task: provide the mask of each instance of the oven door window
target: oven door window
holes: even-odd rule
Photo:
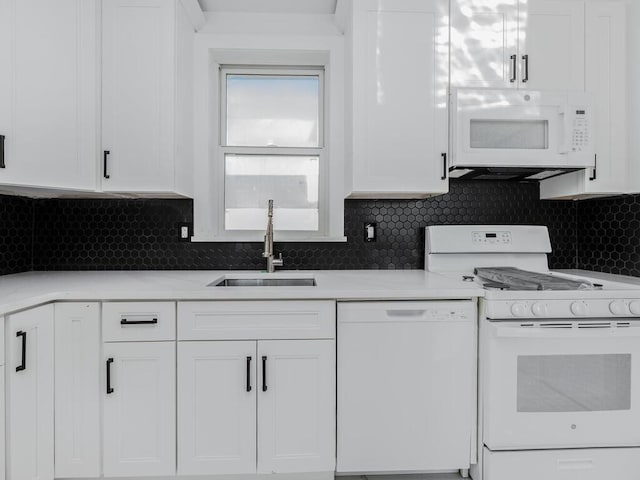
[[[551,413],[556,412],[589,412],[631,410],[631,354],[594,354],[592,355],[557,355],[519,356],[517,360],[517,412]]]

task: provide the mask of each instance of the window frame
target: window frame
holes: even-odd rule
[[[326,69],[325,65],[284,66],[274,65],[238,65],[220,64],[218,68],[219,95],[218,110],[218,140],[216,161],[221,163],[218,167],[222,178],[217,182],[220,200],[216,207],[218,211],[217,220],[218,237],[222,240],[237,241],[255,241],[256,237],[263,234],[264,230],[228,230],[225,225],[226,213],[226,155],[287,156],[315,156],[319,158],[318,199],[318,231],[302,230],[275,230],[276,237],[289,241],[308,241],[316,239],[320,241],[327,238],[330,228],[329,167],[329,147],[325,133],[328,129],[328,97],[325,81]],[[243,146],[227,146],[227,75],[257,75],[290,77],[295,76],[317,76],[319,81],[319,90],[318,147]],[[267,221],[265,214],[265,229]]]

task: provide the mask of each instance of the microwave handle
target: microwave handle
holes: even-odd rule
[[[502,339],[504,338],[509,339],[515,338],[524,339],[547,339],[551,338],[570,339],[613,338],[635,338],[640,337],[640,329],[636,328],[554,328],[518,327],[498,327],[495,331],[495,337]]]
[[[571,150],[571,143],[572,117],[565,110],[561,110],[559,114],[562,127],[561,134],[561,142],[559,145],[559,154],[569,154]]]

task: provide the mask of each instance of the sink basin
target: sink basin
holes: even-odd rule
[[[278,286],[282,287],[311,286],[316,286],[315,278],[224,278],[209,285],[209,286],[222,287],[274,287]]]

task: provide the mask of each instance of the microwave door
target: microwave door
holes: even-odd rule
[[[518,107],[499,109],[468,111],[461,114],[459,127],[461,135],[457,135],[458,153],[456,160],[458,165],[494,167],[559,167],[563,165],[563,150],[565,143],[561,140],[566,129],[565,116],[560,114],[557,107],[538,107],[534,109]]]

